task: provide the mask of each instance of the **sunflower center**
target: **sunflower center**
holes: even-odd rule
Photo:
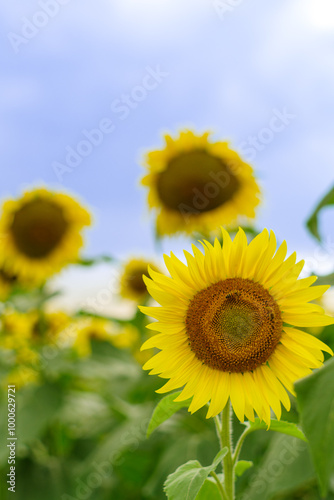
[[[148,277],[150,277],[149,276],[146,269],[139,269],[135,271],[128,277],[128,282],[130,287],[137,293],[138,293],[142,294],[147,293],[147,289],[142,277],[144,275]]]
[[[59,244],[67,231],[68,225],[61,208],[53,202],[42,199],[37,199],[27,203],[23,206],[15,213],[11,227],[11,231],[15,244],[19,250],[29,258],[36,259],[47,257]]]
[[[90,330],[88,334],[88,338],[91,340],[100,340],[101,336],[101,334],[96,330]]]
[[[232,172],[227,163],[223,159],[213,156],[204,150],[197,150],[182,154],[172,159],[168,164],[166,170],[160,173],[157,182],[157,188],[159,196],[164,205],[170,209],[178,211],[186,209],[188,213],[201,213],[211,211],[232,199],[235,194],[239,189],[240,183],[238,179]]]
[[[9,273],[3,269],[0,269],[0,280],[9,285],[13,285],[17,280],[17,276]]]
[[[280,310],[276,302],[270,294],[263,286],[248,279],[230,278],[212,285],[196,294],[189,305],[186,318],[186,328],[191,349],[204,364],[214,369],[230,372],[241,372],[252,371],[258,366],[266,362],[275,349],[280,339],[283,325]]]

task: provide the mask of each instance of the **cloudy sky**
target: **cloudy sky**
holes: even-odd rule
[[[262,185],[265,200],[259,213],[258,227],[272,227],[280,240],[286,239],[290,251],[297,250],[300,256],[314,256],[318,248],[305,229],[304,222],[315,204],[334,182],[334,97],[334,3],[330,0],[282,0],[276,3],[259,0],[37,0],[3,2],[0,25],[3,35],[0,50],[0,145],[2,153],[1,197],[17,196],[24,187],[42,183],[77,194],[94,212],[95,224],[88,234],[87,254],[110,253],[120,257],[138,253],[149,255],[156,253],[151,222],[145,204],[145,192],[137,185],[143,170],[139,163],[146,148],[162,146],[161,134],[166,131],[173,133],[183,127],[191,127],[198,131],[212,130],[214,139],[227,139],[251,161]],[[95,137],[96,143],[69,164],[65,157],[103,123],[105,127],[103,134]],[[334,240],[333,229],[334,214],[329,210],[323,214],[321,228],[328,241]],[[186,244],[182,239],[164,240],[163,251],[178,250]],[[280,131],[270,132],[273,116],[282,116]],[[61,165],[67,165],[67,171],[60,173]]]

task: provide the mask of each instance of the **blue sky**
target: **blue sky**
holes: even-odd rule
[[[42,183],[77,194],[93,210],[96,224],[88,233],[87,254],[109,253],[122,257],[136,253],[152,255],[156,252],[151,222],[145,205],[145,192],[137,185],[143,170],[139,162],[146,148],[162,146],[161,134],[166,131],[174,133],[185,125],[199,131],[211,129],[215,138],[230,140],[232,147],[245,149],[255,137],[260,145],[251,155],[252,163],[263,187],[264,201],[259,213],[258,227],[272,227],[280,240],[287,239],[289,251],[297,250],[300,256],[314,255],[317,246],[305,230],[304,222],[315,204],[334,182],[333,114],[334,110],[334,4],[329,0],[283,0],[276,2],[261,0],[177,0],[52,0],[26,1],[13,0],[2,5],[1,27],[3,35],[1,47],[0,140],[2,155],[1,197],[17,196],[24,187]],[[104,134],[101,144],[95,146],[73,171],[65,173],[60,181],[54,170],[55,161],[64,163],[68,148],[76,148],[85,137],[83,131],[95,129],[105,119],[112,121],[113,131]],[[282,130],[269,137],[265,131],[276,113],[290,116]],[[159,70],[162,74],[155,88],[147,91],[144,97],[138,90],[148,73]],[[138,98],[124,120],[116,104],[131,93]],[[328,210],[322,217],[322,230],[327,239],[333,235],[333,212]],[[163,251],[177,250],[188,244],[181,238],[163,241]]]

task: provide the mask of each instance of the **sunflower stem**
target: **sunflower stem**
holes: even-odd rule
[[[214,418],[215,425],[218,438],[221,450],[223,447],[222,442],[222,438],[221,434],[222,430],[222,425],[220,417],[220,415],[216,415]]]
[[[227,497],[224,489],[217,475],[213,470],[211,473],[211,475],[215,480],[217,484],[218,488],[219,491],[223,500],[228,500],[228,497]]]
[[[225,488],[226,496],[228,500],[235,500],[234,488],[234,484],[235,476],[234,472],[233,453],[232,436],[231,413],[231,405],[229,400],[222,412],[221,442],[222,447],[228,447],[228,452],[223,459],[224,483]]]
[[[236,445],[235,450],[233,456],[233,466],[235,466],[238,460],[242,446],[244,442],[246,437],[252,432],[255,430],[249,426],[248,426],[241,435]]]

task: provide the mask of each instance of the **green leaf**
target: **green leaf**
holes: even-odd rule
[[[301,425],[309,442],[313,462],[317,473],[322,494],[325,495],[327,491],[330,475],[334,467],[334,359],[330,359],[321,369],[316,371],[311,375],[297,382],[295,385],[297,396],[297,403],[301,418]]]
[[[226,446],[218,453],[213,461],[212,465],[203,468],[197,460],[192,460],[180,466],[173,474],[169,475],[165,483],[164,490],[167,494],[168,500],[194,500],[201,489],[205,481],[211,472],[215,470],[223,458],[228,453],[228,449]]]
[[[322,276],[318,276],[318,278],[316,282],[316,285],[334,285],[334,273],[330,273],[332,274]]]
[[[205,480],[205,481],[198,494],[197,495],[195,500],[221,500],[221,495],[218,488],[217,483],[211,478],[212,479],[209,478]]]
[[[289,422],[283,421],[279,421],[272,418],[269,429],[267,424],[259,419],[260,418],[255,418],[254,422],[249,422],[250,427],[254,430],[258,430],[262,429],[277,432],[299,438],[304,441],[307,441],[306,437],[296,424]]]
[[[252,461],[241,460],[239,461],[238,461],[235,467],[235,473],[237,477],[239,477],[247,470],[254,465]]]
[[[292,494],[315,479],[315,475],[308,449],[307,443],[291,436],[277,433],[270,441],[269,446],[265,454],[261,463],[254,471],[244,492],[240,497],[246,500],[270,500],[280,498],[284,499],[301,498],[305,498]]]
[[[158,404],[153,412],[152,417],[149,423],[147,433],[148,438],[154,430],[167,420],[180,409],[189,406],[189,400],[184,401],[180,402],[174,402],[174,399],[182,392],[180,391],[168,395],[163,398]]]
[[[114,262],[115,259],[113,257],[105,255],[104,255],[90,259],[79,259],[78,261],[74,262],[74,264],[87,267],[91,267],[91,266],[105,262],[110,263],[110,262]]]
[[[28,391],[22,398],[18,398],[17,404],[18,408],[17,417],[17,434],[21,443],[29,443],[34,439],[40,436],[48,425],[56,418],[63,401],[63,395],[60,388],[54,384],[47,384]]]
[[[312,235],[316,237],[319,241],[321,241],[321,237],[319,233],[318,224],[318,217],[319,213],[323,208],[327,206],[334,205],[334,185],[333,187],[323,198],[318,204],[315,209],[314,211],[307,221],[306,224],[308,228]]]

